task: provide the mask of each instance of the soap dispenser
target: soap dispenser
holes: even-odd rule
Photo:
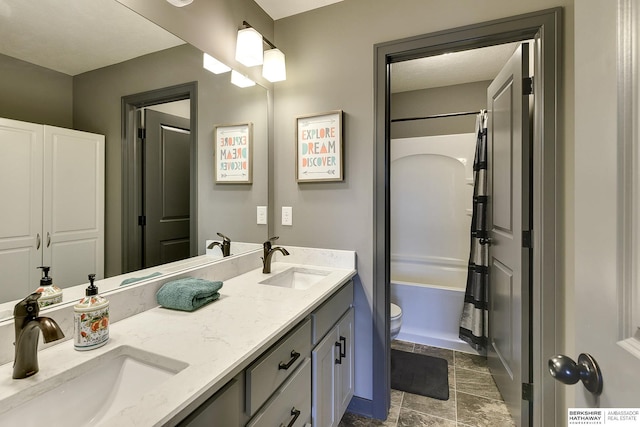
[[[88,276],[90,283],[86,290],[85,295],[74,307],[74,348],[80,351],[89,350],[100,347],[108,341],[109,337],[109,301],[98,294],[98,287],[94,286],[95,274],[91,274]]]
[[[62,298],[63,294],[62,290],[53,284],[52,278],[48,275],[50,268],[48,265],[39,267],[43,272],[43,276],[40,281],[40,287],[34,291],[42,294],[38,301],[39,307],[41,308],[45,307],[62,302]]]

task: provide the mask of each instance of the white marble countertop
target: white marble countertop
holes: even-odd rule
[[[12,380],[12,362],[0,366],[0,415],[15,406],[18,394],[21,401],[32,399],[34,392],[42,392],[55,378],[63,378],[66,372],[83,363],[120,346],[126,345],[186,363],[187,367],[152,390],[113,417],[95,425],[108,426],[159,426],[178,422],[182,411],[204,395],[211,395],[317,307],[356,274],[355,268],[335,268],[324,265],[318,268],[332,272],[309,289],[301,290],[258,284],[268,276],[257,269],[225,281],[220,299],[193,312],[185,312],[156,307],[110,325],[110,340],[104,347],[86,352],[74,351],[72,340],[39,351],[40,372],[32,377],[20,380]],[[273,262],[271,277],[292,266],[313,267],[308,264],[296,264]],[[46,410],[41,414],[46,425]],[[295,262],[301,261],[292,257]]]

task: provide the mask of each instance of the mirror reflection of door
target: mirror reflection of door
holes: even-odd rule
[[[144,129],[142,147],[142,213],[140,221],[142,227],[141,252],[143,268],[146,268],[190,257],[190,139],[189,119],[149,109],[143,109],[143,116]]]

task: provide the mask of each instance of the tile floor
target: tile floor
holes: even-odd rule
[[[394,427],[501,427],[515,426],[496,386],[489,373],[485,358],[456,351],[443,349],[396,340],[392,342],[392,348],[435,356],[447,359],[449,366],[449,383],[450,395],[449,400],[444,401],[395,390],[391,391],[391,406],[389,415],[386,421],[373,420],[347,413],[342,419],[338,427],[371,427],[375,426]]]

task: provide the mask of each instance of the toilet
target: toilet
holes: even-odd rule
[[[397,337],[400,331],[402,323],[402,311],[400,307],[394,303],[390,303],[390,339],[393,340]]]

